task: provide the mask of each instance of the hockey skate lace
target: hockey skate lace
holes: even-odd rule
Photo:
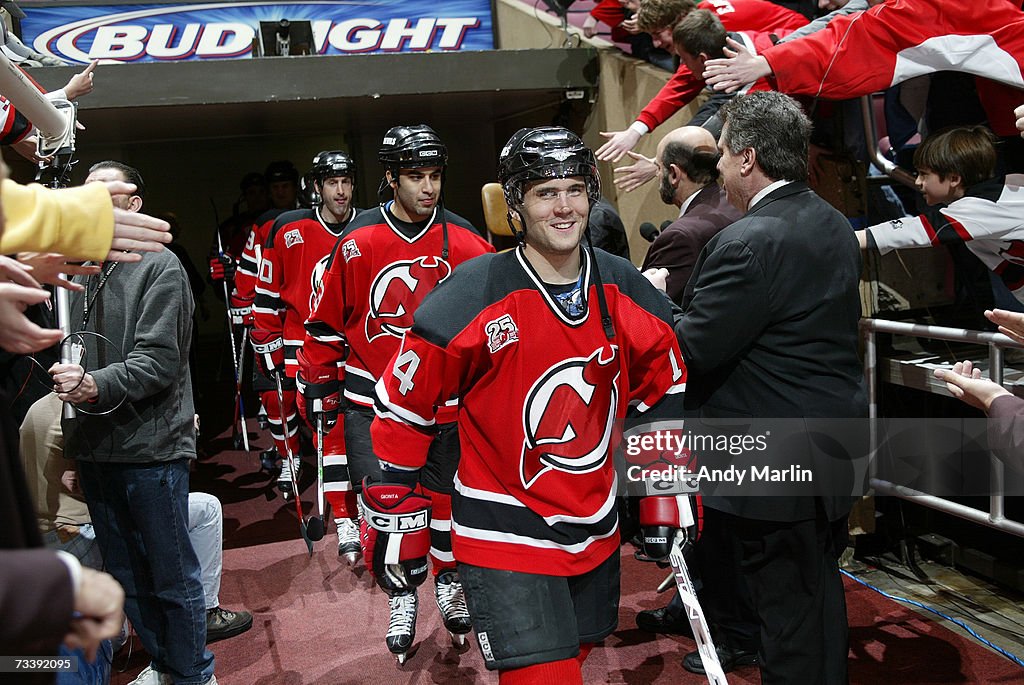
[[[343,519],[338,521],[339,547],[347,547],[352,546],[359,547],[359,528],[355,521],[348,519]]]
[[[390,622],[386,637],[394,637],[406,635],[412,632],[416,618],[416,598],[414,594],[393,596],[389,598],[390,616]]]
[[[446,620],[469,618],[469,612],[461,582],[453,580],[449,582],[438,582],[436,586],[436,592],[437,602],[440,610]]]

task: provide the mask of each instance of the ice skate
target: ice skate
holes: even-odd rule
[[[438,574],[435,579],[435,593],[437,604],[445,626],[449,633],[453,645],[458,646],[464,645],[466,641],[466,634],[472,630],[472,625],[462,585],[455,570],[447,570]]]
[[[269,473],[274,473],[280,469],[280,457],[275,447],[271,447],[263,451],[259,454],[260,460],[261,470],[265,471]]]
[[[385,639],[387,647],[397,660],[399,665],[404,664],[408,653],[414,644],[418,602],[416,592],[412,591],[405,594],[399,594],[389,597],[390,617],[389,627]]]
[[[349,566],[354,566],[361,555],[361,549],[359,537],[359,526],[358,519],[337,519],[336,522],[338,530],[338,556],[344,558]]]

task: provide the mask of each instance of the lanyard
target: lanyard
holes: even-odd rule
[[[92,308],[101,290],[104,286],[112,273],[120,262],[110,262],[103,272],[91,298],[88,297],[88,288],[83,299],[83,321],[81,327],[82,330],[86,330],[91,313]]]

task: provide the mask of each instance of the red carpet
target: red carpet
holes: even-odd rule
[[[246,634],[211,645],[217,659],[216,672],[221,685],[497,683],[497,676],[487,672],[472,636],[469,648],[461,652],[451,647],[440,622],[430,582],[420,589],[420,615],[417,633],[418,649],[401,668],[387,652],[383,640],[388,618],[387,602],[360,565],[355,574],[337,557],[333,527],[310,558],[299,536],[293,504],[289,507],[269,488],[255,455],[225,451],[201,462],[193,479],[193,489],[211,492],[223,500],[225,515],[225,551],[221,603],[227,608],[251,610],[255,626]],[[847,581],[851,646],[850,674],[852,683],[1024,683],[1024,671],[1006,659],[853,582]],[[681,669],[682,656],[695,648],[692,640],[652,636],[635,629],[635,612],[667,603],[668,595],[655,596],[653,591],[666,572],[624,554],[620,630],[593,651],[583,668],[586,683],[702,683],[707,681]],[[113,675],[113,685],[128,683],[149,660],[137,648],[124,673]],[[759,683],[757,668],[745,668],[728,675],[731,683]],[[125,667],[126,650],[116,657],[115,667]],[[305,507],[309,511],[311,487],[306,487]],[[301,481],[308,486],[311,468]]]

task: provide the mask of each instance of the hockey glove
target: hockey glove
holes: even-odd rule
[[[209,262],[210,274],[212,280],[218,283],[222,281],[226,281],[233,282],[236,270],[236,263],[233,257],[225,253],[220,253],[210,258]]]
[[[253,326],[254,320],[252,309],[252,300],[240,296],[235,293],[231,294],[229,304],[229,309],[232,325]]]
[[[315,428],[318,415],[323,417],[323,429],[326,434],[337,424],[339,405],[339,385],[336,366],[322,366],[310,364],[306,358],[303,349],[298,349],[297,354],[299,369],[296,379],[298,391],[304,403],[307,419]]]
[[[696,498],[689,495],[677,495],[675,496],[648,496],[641,499],[639,506],[639,521],[641,529],[641,550],[644,556],[653,561],[665,561],[670,554],[676,531],[682,529],[687,533],[686,548],[696,541],[699,531],[697,515],[694,503]]]
[[[404,485],[396,484],[371,483],[368,478],[363,481],[363,489],[359,499],[363,514],[360,524],[360,541],[366,564],[379,586],[390,595],[411,590],[423,583],[428,574],[427,556],[430,546],[430,500]]]
[[[278,333],[258,328],[254,328],[251,332],[251,341],[257,363],[260,369],[267,377],[271,377],[275,374],[283,374],[285,357],[283,340]]]

